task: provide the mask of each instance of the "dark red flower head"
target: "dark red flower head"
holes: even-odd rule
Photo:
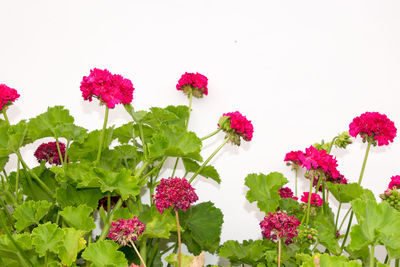
[[[140,222],[138,218],[134,216],[133,219],[120,219],[117,221],[111,223],[111,228],[107,237],[119,243],[123,246],[127,245],[128,244],[132,241],[132,242],[137,240],[141,234],[145,231],[145,225],[141,222]]]
[[[311,196],[311,200],[310,204],[313,206],[318,206],[318,207],[322,206],[323,202],[323,200],[318,194],[314,193],[312,193]],[[302,196],[301,197],[301,201],[305,203],[308,203],[309,197],[309,192],[304,192]]]
[[[102,103],[106,104],[108,108],[114,108],[116,104],[121,104],[126,105],[131,103],[133,99],[133,94],[134,88],[132,82],[128,79],[123,78],[121,75],[116,74],[112,74],[106,69],[102,70],[95,68],[90,71],[90,76],[84,76],[80,88],[84,100],[92,101],[92,97],[99,99]]]
[[[58,151],[56,142],[51,142],[47,143],[44,143],[39,146],[35,152],[34,155],[37,159],[39,163],[43,161],[45,161],[51,164],[57,165],[61,165],[61,163],[60,156]],[[59,142],[60,151],[63,158],[65,157],[65,144],[61,142]]]
[[[282,198],[291,198],[295,200],[298,200],[298,198],[294,196],[293,192],[292,191],[289,187],[283,187],[281,188],[280,188],[279,192],[279,196]]]
[[[178,82],[176,86],[177,90],[182,90],[185,94],[189,95],[191,92],[193,96],[200,98],[204,96],[202,95],[208,95],[208,91],[207,84],[208,86],[208,81],[207,77],[199,73],[189,73],[185,72],[181,77]]]
[[[162,179],[156,189],[156,195],[153,195],[154,202],[156,206],[160,213],[164,213],[164,209],[167,209],[171,207],[175,210],[186,210],[190,208],[190,205],[198,200],[198,196],[195,192],[195,190],[185,178],[179,178],[175,177],[177,178]]]
[[[18,99],[20,96],[16,90],[9,87],[4,84],[0,84],[0,111],[2,111],[4,107],[5,108],[6,108]]]
[[[375,146],[376,144],[379,146],[388,145],[396,137],[397,131],[396,127],[392,121],[388,119],[386,115],[375,112],[366,112],[361,115],[353,119],[349,126],[349,134],[355,138],[358,134],[363,138],[363,142],[367,141],[371,143]]]
[[[239,111],[234,112],[224,113],[223,115],[219,120],[218,126],[226,133],[227,133],[233,143],[240,146],[240,136],[246,141],[251,141],[252,139],[254,130],[251,121],[241,114]]]
[[[263,234],[265,238],[269,239],[272,241],[276,241],[278,238],[285,239],[285,244],[289,244],[293,242],[293,238],[298,235],[297,228],[300,224],[300,222],[295,216],[290,216],[283,212],[277,212],[271,213],[264,217],[263,221],[260,222],[260,226],[262,230],[262,234]]]

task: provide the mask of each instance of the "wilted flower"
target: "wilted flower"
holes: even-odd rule
[[[298,198],[294,196],[293,192],[292,191],[289,187],[283,187],[281,188],[280,188],[279,192],[279,196],[282,198],[291,198],[295,200],[298,200]]]
[[[387,145],[396,137],[397,131],[396,127],[392,121],[388,119],[386,115],[375,112],[366,112],[361,115],[353,119],[349,126],[349,132],[351,136],[355,137],[359,135],[363,138],[363,142],[367,141],[376,146],[376,145],[380,146]]]
[[[198,196],[195,192],[195,190],[185,178],[179,178],[175,177],[177,178],[161,179],[160,184],[156,188],[156,195],[153,195],[155,205],[159,212],[163,213],[165,208],[166,209],[172,206],[175,211],[180,210],[186,210],[190,208],[190,205],[198,200]]]
[[[285,244],[289,244],[293,242],[293,238],[297,236],[298,233],[296,228],[300,225],[300,221],[294,216],[290,216],[283,212],[276,212],[274,213],[270,213],[264,217],[263,221],[260,222],[260,226],[262,230],[264,237],[273,241],[277,240],[278,238],[285,239]]]
[[[5,108],[6,108],[14,102],[16,102],[14,101],[20,97],[20,96],[16,90],[12,88],[11,88],[4,84],[0,84],[0,111],[1,111]]]
[[[319,195],[315,193],[311,193],[311,200],[310,204],[314,206],[318,206],[318,207],[322,206],[323,202],[323,200]],[[308,203],[309,199],[309,192],[304,192],[302,196],[301,197],[301,201],[305,203]]]
[[[134,216],[133,219],[120,219],[117,221],[111,223],[111,228],[107,237],[108,237],[124,246],[125,246],[131,242],[136,241],[146,228],[144,224],[140,222],[138,218]]]
[[[251,141],[253,136],[254,129],[252,123],[244,116],[240,112],[236,111],[236,112],[225,113],[219,120],[218,126],[227,134],[232,142],[237,145],[240,145],[240,136],[246,141]]]
[[[37,159],[39,163],[43,161],[45,161],[49,163],[50,164],[61,165],[61,162],[60,155],[57,148],[57,143],[55,142],[50,142],[48,143],[44,143],[39,146],[35,152],[34,155]],[[61,155],[64,159],[65,156],[65,144],[61,142],[59,142],[59,146],[61,154]]]
[[[133,99],[133,94],[134,88],[131,81],[120,76],[122,75],[112,74],[106,69],[102,70],[95,68],[90,71],[90,76],[84,76],[80,88],[84,100],[92,101],[92,97],[99,99],[101,103],[106,104],[108,108],[114,108],[116,104],[121,104],[126,105],[131,103]]]
[[[193,96],[200,98],[208,94],[208,89],[207,87],[208,81],[207,77],[199,73],[187,73],[186,71],[186,73],[182,75],[178,82],[176,86],[177,90],[182,90],[185,94],[189,95],[191,92]]]

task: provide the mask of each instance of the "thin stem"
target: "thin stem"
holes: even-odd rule
[[[340,231],[342,228],[347,217],[350,213],[352,210],[352,208],[350,208],[345,215],[340,226],[338,230],[340,233]]]
[[[70,140],[67,140],[66,149],[65,148],[64,162],[67,163],[68,161],[68,155],[70,143]]]
[[[282,266],[281,265],[281,238],[278,238],[278,267]]]
[[[359,178],[358,184],[360,185],[362,181],[363,176],[365,169],[366,164],[368,157],[369,152],[370,150],[371,144],[369,141],[367,147],[365,154],[363,163],[361,171]],[[351,213],[348,225],[344,239],[342,245],[342,249],[343,249],[347,240],[350,230],[352,221],[354,214],[352,211]]]
[[[191,183],[194,179],[204,168],[213,157],[222,149],[224,145],[228,143],[230,140],[229,138],[225,138],[224,142],[211,154],[198,170],[194,173],[192,177],[190,178],[189,183]]]
[[[140,176],[145,170],[147,168],[149,164],[149,162],[144,162],[142,166],[135,172],[135,174],[134,178],[137,179],[140,177]]]
[[[295,171],[295,197],[297,197],[297,193],[298,189],[297,191],[298,185],[298,169],[296,166]]]
[[[171,175],[172,178],[174,178],[175,172],[179,161],[179,157],[177,158],[176,159],[174,166],[173,171]]]
[[[147,261],[147,239],[145,238],[143,238],[140,243],[140,251],[139,251],[142,258],[143,259],[141,259],[143,263],[146,263]]]
[[[106,222],[99,238],[100,242],[101,241],[105,239],[108,232],[109,232],[111,221],[112,223],[114,212],[120,208],[122,204],[122,199],[120,198],[112,210],[107,222]]]
[[[29,168],[22,158],[22,157],[19,151],[16,152],[18,158],[20,161],[23,167],[27,170],[31,177],[33,177],[46,192],[50,196],[53,198],[54,198],[54,194],[53,193],[41,179]]]
[[[188,117],[186,123],[186,131],[188,128],[188,126],[191,113],[192,99],[193,94],[191,91],[189,94],[189,100],[188,113]]]
[[[387,264],[389,259],[389,258],[388,254],[387,254],[384,261],[384,264]]]
[[[315,190],[315,194],[317,194],[319,190],[320,185],[321,187],[322,177],[320,176]]]
[[[181,236],[180,229],[179,218],[178,211],[175,210],[176,218],[177,227],[178,239],[178,259],[179,267],[181,267]]]
[[[145,267],[146,267],[146,265],[143,259],[140,254],[135,245],[132,241],[131,239],[130,242],[136,253],[144,266]]]
[[[215,135],[221,131],[223,129],[219,128],[217,130],[199,139],[202,141],[203,141]]]
[[[140,138],[142,142],[143,151],[145,159],[146,161],[147,159],[147,150],[145,141],[144,136],[143,128],[142,123],[138,122],[140,123],[137,123],[139,127],[140,137]]]
[[[141,179],[142,181],[147,178],[147,177],[151,175],[157,170],[160,168],[161,168],[165,161],[166,161],[167,157],[164,157],[158,165],[156,166]]]
[[[160,240],[158,238],[156,241],[156,244],[152,247],[149,261],[148,260],[149,266],[152,266],[153,262],[159,247]]]
[[[335,225],[335,229],[337,230],[338,223],[340,211],[341,210],[342,202],[340,202],[339,205],[337,213]]]
[[[370,260],[370,267],[374,267],[375,259],[374,253],[375,247],[374,245],[371,245]]]
[[[400,262],[400,259],[396,259],[395,262],[395,267],[399,267],[400,263],[399,265]]]
[[[107,217],[108,219],[111,214],[111,193],[109,192],[107,192]]]
[[[311,202],[312,189],[314,177],[312,173],[311,175],[309,192],[309,197],[307,207],[307,212],[303,217],[302,222],[301,220],[301,224],[303,223],[305,218],[306,218],[306,226],[308,225],[309,217]]]
[[[327,151],[327,154],[330,154],[331,151],[334,144],[334,143],[338,137],[337,136],[333,138]]]
[[[16,201],[18,204],[19,184],[20,168],[20,161],[18,158],[17,165],[16,177],[15,188],[15,195]]]
[[[6,113],[6,108],[3,108],[3,115],[5,120],[8,125],[10,125],[10,123],[8,117]]]
[[[109,109],[106,105],[105,111],[105,115],[104,118],[103,127],[100,138],[99,146],[97,156],[95,163],[96,166],[99,163],[103,147],[105,134],[107,125],[108,117],[109,113]]]
[[[64,162],[61,151],[59,143],[58,138],[55,137],[56,141],[56,144],[59,156],[61,163],[62,166],[64,166]]]
[[[174,244],[172,245],[160,253],[162,257],[162,255],[163,255],[172,249],[176,247],[176,244]]]
[[[0,206],[3,208],[6,215],[11,222],[13,222],[13,220],[14,220],[9,211],[6,205],[3,201],[4,200],[0,199]]]

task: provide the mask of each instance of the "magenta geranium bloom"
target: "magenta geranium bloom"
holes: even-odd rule
[[[5,108],[10,105],[17,100],[20,96],[16,90],[12,88],[11,88],[4,84],[0,84],[0,111],[1,111]]]
[[[349,134],[354,137],[359,135],[363,138],[363,142],[369,141],[374,145],[382,146],[387,145],[395,138],[397,134],[397,130],[393,122],[387,118],[386,114],[381,114],[377,112],[366,112],[361,115],[353,119],[349,126]]]
[[[156,188],[156,193],[153,197],[156,208],[158,209],[160,213],[163,213],[165,209],[172,207],[175,211],[182,210],[186,210],[190,208],[190,205],[198,200],[198,196],[195,192],[195,190],[185,178],[176,178],[162,179],[160,183]]]
[[[138,218],[134,216],[133,219],[120,219],[117,221],[111,223],[111,227],[109,233],[107,237],[119,243],[123,246],[125,246],[131,242],[136,241],[139,237],[145,230],[145,225],[141,222],[140,222]]]
[[[188,94],[192,93],[192,95],[199,98],[203,97],[203,95],[208,95],[208,91],[207,84],[208,86],[208,81],[207,77],[199,73],[189,73],[185,72],[181,77],[178,82],[176,86],[177,90],[182,90],[185,94],[189,95]]]
[[[34,154],[39,163],[43,161],[45,161],[50,164],[59,165],[61,165],[61,162],[60,155],[57,148],[57,143],[55,142],[49,142],[47,143],[42,143],[36,150]],[[59,145],[61,154],[64,160],[65,154],[65,149],[66,147],[64,143],[60,142],[59,141]]]
[[[106,104],[108,108],[114,108],[116,104],[121,104],[126,105],[131,103],[133,99],[133,93],[134,89],[133,85],[131,81],[117,74],[112,74],[106,69],[103,70],[95,68],[90,71],[90,76],[84,76],[80,88],[84,100],[92,101],[92,97],[99,99],[102,104]]]
[[[293,238],[298,235],[297,227],[300,225],[300,221],[296,217],[287,215],[285,212],[277,212],[273,213],[269,213],[267,217],[266,215],[260,223],[260,228],[261,226],[263,236],[271,241],[275,241],[279,238],[281,239],[285,239],[285,244],[289,244],[293,242]]]
[[[311,196],[311,200],[310,204],[313,206],[317,206],[318,207],[322,206],[323,202],[323,200],[318,194],[314,193],[312,193]],[[301,201],[305,203],[308,203],[309,197],[309,192],[304,192],[302,196],[301,197]]]
[[[246,141],[251,141],[253,136],[254,130],[253,126],[250,120],[249,120],[243,115],[240,112],[236,111],[234,112],[224,113],[222,117],[219,120],[218,127],[222,129],[226,133],[227,133],[231,141],[236,145],[240,145],[240,138],[242,138]]]
[[[389,182],[388,188],[392,190],[392,189],[397,188],[395,189],[400,189],[400,175],[395,175],[397,176],[392,176],[391,179],[390,184]]]

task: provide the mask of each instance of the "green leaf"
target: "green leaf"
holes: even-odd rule
[[[33,248],[32,245],[32,241],[31,234],[27,233],[24,233],[20,234],[12,234],[12,236],[16,242],[19,247],[23,250],[30,250]],[[17,249],[7,235],[3,234],[4,235],[0,235],[0,249],[10,249],[16,251],[17,251]]]
[[[132,219],[134,215],[130,212],[129,208],[119,208],[118,210],[114,210],[113,215],[113,220],[115,221],[119,219]],[[146,227],[147,229],[147,224]],[[141,222],[143,222],[142,220]]]
[[[157,107],[154,107],[150,108],[150,112],[147,113],[143,120],[144,123],[148,124],[153,127],[158,128],[167,123],[170,121],[175,121],[179,119],[174,113],[162,108]]]
[[[338,201],[344,203],[348,203],[355,199],[359,198],[364,194],[364,190],[360,185],[356,183],[344,184],[337,184],[329,183],[330,182],[326,183],[328,189],[334,196]]]
[[[139,111],[135,112],[133,107],[130,103],[129,105],[124,105],[125,110],[127,111],[129,115],[133,118],[133,120],[137,123],[141,122],[143,119],[147,114],[147,112],[145,111]]]
[[[360,267],[363,265],[362,264],[356,261],[349,261],[347,257],[342,255],[343,256],[331,256],[328,254],[315,254],[312,258],[302,264],[301,267],[315,267],[319,266],[328,267]]]
[[[63,265],[71,266],[75,261],[79,252],[86,247],[86,241],[84,240],[82,231],[74,229],[75,228],[63,228],[64,236],[65,236],[63,241],[59,247],[59,250],[58,255],[61,260]]]
[[[119,173],[116,173],[108,171],[101,171],[101,179],[99,180],[101,184],[101,188],[102,192],[113,192],[121,196],[124,201],[130,197],[134,197],[140,193],[141,186],[138,184],[140,180],[133,178],[135,177],[131,175],[131,171],[126,169],[121,169]]]
[[[140,214],[139,218],[141,222],[142,222],[146,225],[146,229],[143,235],[144,237],[157,238],[164,238],[169,239],[171,231],[176,231],[177,229],[175,217],[176,216],[172,215],[170,210],[166,210],[162,215],[154,206],[149,207],[144,205],[144,210]]]
[[[168,263],[175,267],[177,267],[179,266],[179,262],[178,255],[173,253],[173,254],[168,255],[165,259]],[[193,261],[195,257],[190,256],[183,254],[181,254],[181,266],[190,266]]]
[[[74,118],[70,115],[68,110],[61,106],[57,106],[53,107],[49,107],[47,112],[41,114],[34,118],[29,121],[28,126],[29,131],[28,133],[29,137],[35,140],[45,137],[53,137],[57,135],[55,134],[61,130],[56,128],[63,126],[67,124],[71,124],[74,122]]]
[[[245,184],[249,189],[246,195],[246,197],[250,203],[257,201],[257,207],[262,211],[266,213],[270,212],[274,212],[279,205],[280,197],[278,193],[280,188],[285,184],[289,182],[281,173],[273,172],[267,175],[261,174],[249,174],[245,179]]]
[[[55,134],[55,136],[59,137],[63,137],[69,141],[73,141],[82,144],[88,136],[87,132],[88,130],[82,127],[74,125],[75,124],[69,123],[68,124],[64,124],[60,125],[54,130]]]
[[[90,215],[92,213],[93,209],[83,204],[84,205],[80,205],[77,207],[71,207],[71,206],[64,208],[62,212],[61,210],[59,213],[63,218],[68,225],[68,226],[81,230],[85,232],[88,232],[94,229],[95,229],[96,226],[93,219]]]
[[[82,204],[85,204],[95,210],[98,206],[98,201],[104,196],[101,192],[100,189],[94,188],[77,189],[74,187],[66,184],[56,190],[56,200],[59,204],[62,209],[68,206],[78,206]]]
[[[155,159],[163,156],[180,157],[184,157],[193,159],[198,161],[202,161],[200,154],[202,143],[200,139],[192,132],[188,132],[183,128],[178,127],[174,125],[162,125],[159,132],[153,136],[148,146],[150,158]]]
[[[210,165],[206,166],[203,169],[199,174],[200,175],[206,178],[210,178],[217,182],[219,185],[221,181],[220,178],[220,177],[217,171],[213,166]],[[195,173],[200,167],[200,165],[196,162],[190,159],[184,158],[182,160],[186,171],[188,172]]]
[[[58,253],[58,246],[64,238],[64,232],[55,224],[48,222],[38,226],[32,232],[32,242],[35,248],[35,250],[41,258],[45,255],[47,251]]]
[[[121,144],[125,144],[130,143],[128,142],[134,138],[133,122],[129,122],[129,123],[123,125],[115,129],[113,133],[113,139],[118,139],[118,140]]]
[[[184,128],[186,127],[186,123],[189,116],[189,110],[188,106],[183,105],[177,106],[173,106],[171,105],[167,107],[164,109],[176,115],[177,119],[175,120],[170,120],[166,123],[171,124],[173,124],[179,127]]]
[[[9,127],[7,135],[8,135],[8,150],[13,153],[16,153],[20,147],[21,147],[34,141],[27,136],[28,130],[28,126],[27,124],[24,120],[15,125],[12,125]]]
[[[300,205],[299,202],[291,198],[281,198],[279,201],[279,206],[280,210],[282,210],[286,211],[286,213],[290,215],[294,215],[297,218],[302,218],[302,216],[304,213],[304,211]]]
[[[250,240],[246,241],[245,239],[241,245],[238,241],[229,240],[222,245],[219,250],[219,256],[229,259],[232,265],[248,264],[254,266],[260,261],[264,258],[264,253],[265,255],[266,248],[263,244],[263,240],[258,240],[254,241]]]
[[[43,189],[35,179],[33,179],[29,173],[22,169],[20,171],[20,179],[22,184],[24,196],[26,194],[29,198],[37,201],[42,200],[46,200],[50,202],[54,201],[52,197]],[[56,188],[59,186],[55,178],[55,174],[45,167],[45,162],[41,162],[43,163],[39,166],[32,169],[32,170],[49,189],[53,192],[55,192]]]
[[[216,251],[219,245],[222,224],[223,222],[223,215],[220,209],[216,208],[213,203],[209,202],[205,202],[191,207],[190,209],[184,212],[183,211],[179,212],[180,220],[183,228],[190,233],[194,241],[204,250],[213,253]]]
[[[85,250],[82,254],[82,257],[87,260],[92,262],[91,266],[96,267],[127,267],[128,263],[123,253],[118,251],[119,245],[111,240],[106,240],[104,241],[99,241],[95,243],[91,243]]]
[[[16,208],[13,214],[13,216],[16,220],[15,228],[20,232],[29,226],[39,224],[39,222],[48,212],[52,206],[52,204],[44,200],[35,202],[37,201],[30,200],[25,202]]]
[[[123,166],[128,169],[135,169],[136,167],[142,159],[143,157],[143,152],[138,151],[137,148],[130,145],[120,145],[122,146],[118,146],[114,147],[114,151],[116,152],[115,156],[119,159],[120,163],[120,166]]]
[[[3,171],[5,166],[9,160],[9,157],[7,156],[3,157],[0,157],[0,171]]]
[[[100,174],[94,170],[93,164],[86,163],[69,163],[68,168],[64,169],[59,167],[54,167],[50,170],[56,174],[55,178],[61,182],[67,182],[78,188],[93,188],[100,187]]]

